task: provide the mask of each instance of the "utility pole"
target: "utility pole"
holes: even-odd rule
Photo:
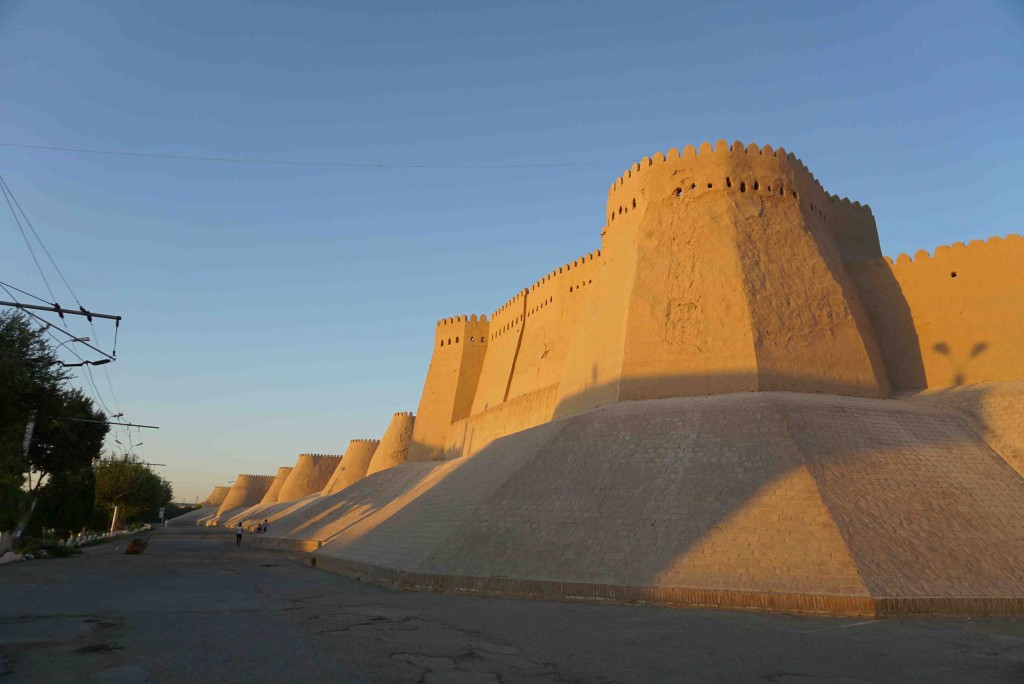
[[[25,429],[22,446],[23,456],[26,462],[28,462],[29,451],[36,421],[36,411],[34,408],[30,413]],[[21,536],[36,505],[36,500],[33,496],[29,509],[19,522],[14,532],[14,538],[17,539]],[[32,473],[31,466],[29,466],[28,473],[28,484],[29,492],[32,492]]]

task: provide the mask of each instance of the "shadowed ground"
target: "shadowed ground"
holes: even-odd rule
[[[145,554],[125,557],[121,541],[89,549],[79,558],[15,564],[0,569],[0,679],[5,682],[117,681],[122,682],[263,682],[292,681],[497,682],[755,681],[778,682],[853,681],[1021,681],[1024,677],[1024,620],[1001,619],[864,620],[539,602],[398,592],[310,569],[299,556],[253,548],[250,537],[237,549],[230,530],[185,527],[156,531]]]

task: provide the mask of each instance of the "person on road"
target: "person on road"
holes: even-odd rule
[[[241,523],[239,522],[235,528],[236,540],[236,546],[240,546],[242,538],[243,532],[243,528]]]
[[[264,533],[268,532],[269,526],[268,519],[265,519],[262,524],[261,528],[261,532]]]

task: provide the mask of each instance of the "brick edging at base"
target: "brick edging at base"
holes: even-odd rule
[[[834,595],[647,586],[632,586],[490,577],[471,577],[407,572],[385,567],[313,554],[309,560],[313,567],[381,585],[405,590],[543,600],[558,600],[620,604],[655,605],[684,608],[721,609],[855,617],[890,617],[918,615],[1006,616],[1024,614],[1024,597],[894,597],[880,598]]]

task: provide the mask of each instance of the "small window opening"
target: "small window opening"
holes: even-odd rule
[[[632,203],[632,208],[636,209],[636,202],[635,198],[633,198]]]
[[[741,181],[740,186],[740,191],[741,193],[745,193],[746,189],[746,185],[745,182]]]
[[[713,186],[713,185],[710,181],[707,185],[707,186],[710,190]]]
[[[443,339],[440,344],[441,347],[444,347],[445,345],[445,343]]]
[[[753,189],[754,191],[758,191],[759,189],[759,185],[758,181],[755,180],[753,185]]]
[[[455,339],[455,343],[459,343],[459,337],[456,337]]]
[[[726,184],[728,188],[731,188],[732,187],[731,178],[727,177],[726,180]]]
[[[678,186],[673,192],[674,196],[678,197],[682,195],[682,189]]]
[[[956,278],[957,276],[957,272],[954,271],[950,273],[951,278]]]
[[[691,190],[695,190],[696,188],[696,183],[691,183]]]

